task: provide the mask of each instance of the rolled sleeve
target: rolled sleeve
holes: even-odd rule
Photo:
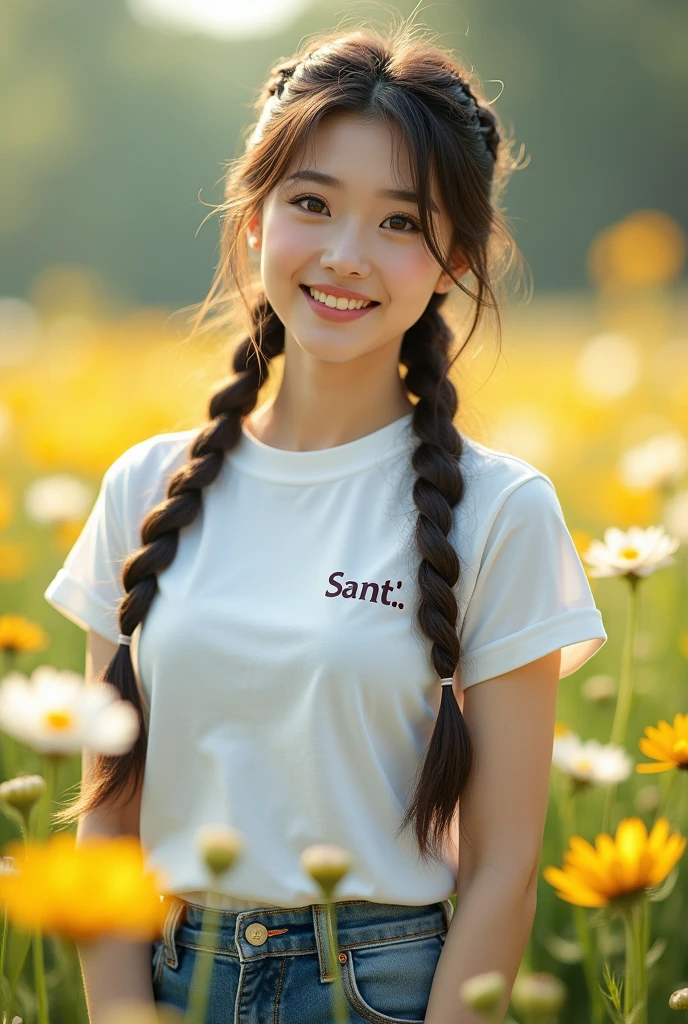
[[[592,657],[607,640],[601,614],[596,606],[585,571],[566,524],[554,486],[546,476],[538,475],[527,479],[514,488],[503,501],[489,529],[481,556],[476,582],[465,612],[460,630],[461,648],[460,676],[462,689],[481,681],[512,670],[561,648],[560,678],[570,675]]]

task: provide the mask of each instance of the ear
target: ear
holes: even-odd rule
[[[443,271],[440,275],[434,289],[435,293],[443,294],[450,290],[456,283]],[[462,256],[458,256],[451,265],[455,278],[461,278],[469,269],[467,260]]]
[[[257,212],[250,220],[247,225],[246,230],[247,238],[249,247],[256,250],[260,248],[262,238],[261,231],[261,213]]]

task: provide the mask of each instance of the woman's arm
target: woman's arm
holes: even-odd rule
[[[506,990],[499,1020],[506,1013],[511,991],[530,934],[536,907],[536,889],[548,800],[560,662],[560,649],[517,669],[469,687],[463,693],[463,713],[475,743],[476,767],[461,806],[461,824],[472,846],[460,832],[457,905],[435,973],[425,1024],[482,1024],[483,1019],[461,1003],[458,992],[463,980],[490,970],[499,970],[506,976]]]

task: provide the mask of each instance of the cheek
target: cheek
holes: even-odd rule
[[[385,271],[391,292],[397,299],[414,306],[420,301],[425,305],[429,294],[433,289],[441,269],[426,252],[421,243],[417,244],[406,246],[404,250],[396,253],[386,261]]]
[[[308,258],[312,245],[308,238],[308,233],[299,231],[292,219],[273,216],[265,226],[263,234],[262,253],[264,269],[269,274],[272,267],[278,276],[290,275],[292,268],[296,269]]]

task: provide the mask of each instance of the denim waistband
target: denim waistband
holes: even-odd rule
[[[173,969],[178,966],[177,945],[209,948],[224,955],[235,956],[243,963],[271,956],[299,955],[318,953],[323,981],[334,978],[333,966],[330,962],[327,927],[328,920],[326,904],[313,904],[296,908],[263,907],[245,911],[218,910],[190,902],[176,895],[167,895],[169,907],[162,935],[168,963]],[[428,905],[405,905],[378,903],[364,900],[337,901],[335,905],[338,950],[369,944],[440,933],[448,929],[454,906],[448,898]],[[208,929],[208,922],[217,930],[215,936]],[[202,920],[205,911],[207,915],[205,929]]]
[[[191,904],[208,906],[214,909],[234,911],[253,910],[259,908],[268,907],[275,908],[279,905],[263,903],[255,899],[246,899],[212,891],[200,890],[190,890],[185,892],[175,893],[175,897]]]

